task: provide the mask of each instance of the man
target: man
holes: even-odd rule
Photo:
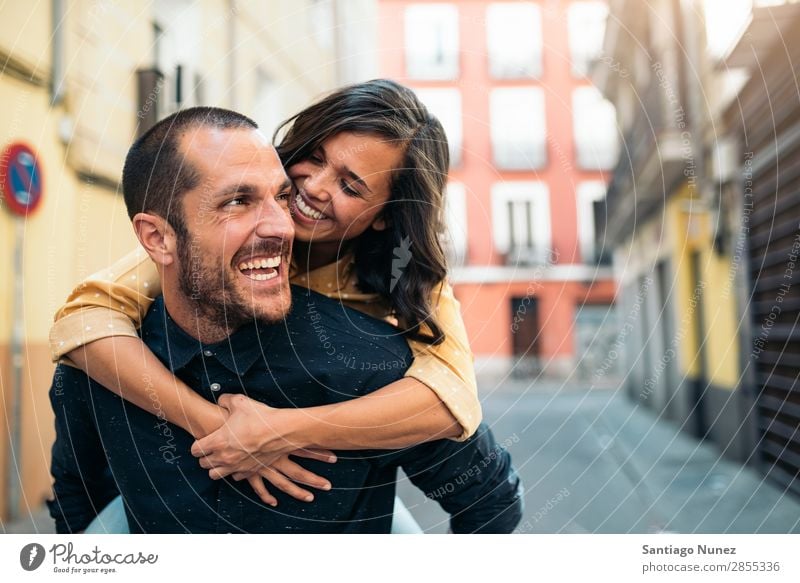
[[[192,108],[169,117],[152,128],[128,153],[123,188],[138,239],[160,269],[163,295],[154,303],[141,327],[142,340],[180,378],[211,402],[223,394],[247,394],[274,407],[307,407],[354,398],[400,378],[411,359],[410,349],[390,326],[308,290],[289,287],[287,275],[293,226],[285,203],[293,190],[274,149],[247,117],[217,108]],[[390,531],[397,467],[403,467],[410,479],[451,513],[454,532],[510,532],[520,519],[521,505],[518,480],[506,452],[497,446],[486,427],[466,442],[436,441],[400,451],[350,452],[330,466],[314,460],[302,460],[309,470],[328,477],[334,488],[318,493],[312,505],[278,493],[278,507],[265,506],[246,483],[226,479],[214,481],[189,453],[193,438],[187,433],[122,400],[74,368],[59,366],[51,391],[57,432],[52,468],[55,496],[50,505],[59,532],[79,532],[118,491],[123,497],[131,532],[386,532]],[[164,172],[154,172],[154,163],[170,163],[181,161],[169,188],[150,188],[153,197],[168,191],[175,196],[143,201],[131,193]],[[337,355],[370,355],[357,369],[319,355],[320,325]],[[141,153],[158,150],[157,162]]]

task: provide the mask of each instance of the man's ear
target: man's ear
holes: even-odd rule
[[[175,233],[166,220],[157,215],[146,213],[138,213],[132,219],[134,231],[141,244],[155,263],[162,266],[167,266],[176,261],[176,237]]]

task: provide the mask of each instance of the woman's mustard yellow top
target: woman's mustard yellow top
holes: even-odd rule
[[[139,248],[110,267],[87,278],[70,295],[66,304],[58,310],[49,336],[53,360],[65,359],[65,355],[75,348],[101,338],[115,336],[137,336],[136,331],[155,297],[161,293],[158,271],[144,250]],[[449,284],[444,282],[435,290],[431,303],[435,315],[446,336],[442,344],[435,346],[412,340],[408,341],[415,359],[405,375],[416,379],[433,390],[464,429],[457,440],[468,439],[476,430],[482,417],[474,371],[473,359],[458,303]],[[290,273],[290,283],[308,288],[374,317],[396,323],[390,316],[388,303],[380,295],[362,293],[357,287],[352,256],[345,256],[336,262],[301,275]]]

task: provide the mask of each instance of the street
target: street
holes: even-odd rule
[[[800,533],[800,501],[761,477],[757,470],[723,459],[714,444],[699,442],[672,422],[660,419],[613,389],[562,388],[551,381],[506,382],[493,391],[482,390],[484,415],[499,443],[511,443],[509,448],[525,488],[526,513],[517,531],[523,533]],[[426,498],[405,478],[399,488],[399,494],[426,533],[447,533],[447,518],[435,502]]]

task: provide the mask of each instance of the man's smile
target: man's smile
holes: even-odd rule
[[[250,279],[256,281],[265,281],[273,279],[279,275],[282,257],[279,255],[269,257],[265,256],[254,257],[239,263],[238,268],[241,273]]]

